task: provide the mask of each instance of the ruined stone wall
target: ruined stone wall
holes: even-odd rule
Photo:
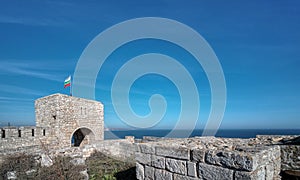
[[[93,145],[95,149],[96,150],[105,154],[116,158],[122,160],[134,160],[135,158],[135,153],[137,150],[137,144],[135,144],[131,141],[128,139],[118,139],[116,140],[107,140],[99,142]]]
[[[261,146],[256,144],[250,140],[240,139],[228,139],[208,137],[199,137],[201,138],[196,138],[165,140],[155,142],[143,143],[138,144],[138,151],[136,154],[136,170],[138,179],[172,179],[176,180],[185,179],[208,179],[223,180],[252,179],[269,180],[279,178],[280,168],[280,150],[279,146]]]

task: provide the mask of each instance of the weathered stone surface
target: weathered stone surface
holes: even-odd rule
[[[266,180],[272,180],[279,176],[281,169],[281,165],[280,150],[279,146],[272,146],[272,148],[269,152],[269,156],[268,158],[269,160],[270,161],[263,165],[265,165],[265,170]]]
[[[179,159],[189,160],[190,158],[190,150],[186,148],[182,147],[166,147],[162,146],[160,147],[156,147],[156,155],[168,157],[171,157]]]
[[[80,171],[80,173],[83,177],[83,180],[89,180],[89,176],[87,172],[87,169],[86,169],[82,171]]]
[[[191,151],[192,157],[191,156],[192,160],[193,161],[200,162],[204,162],[205,158],[205,150],[203,149],[194,149]]]
[[[145,168],[145,179],[148,180],[154,180],[154,170],[156,170],[152,167],[146,165]]]
[[[24,173],[28,176],[31,176],[33,174],[37,171],[36,169],[32,169],[27,171]]]
[[[85,165],[85,159],[83,158],[75,158],[71,160],[71,163],[75,165]]]
[[[134,143],[135,141],[135,137],[133,136],[125,136],[125,139],[130,143]]]
[[[136,176],[138,180],[143,180],[145,177],[144,170],[144,166],[142,164],[138,163],[136,163]]]
[[[268,153],[269,151],[269,159],[273,159],[272,160],[276,159],[281,158],[281,147],[278,145],[272,145],[274,146],[269,146]]]
[[[205,158],[205,161],[211,164],[212,164],[228,168],[234,168],[232,169],[242,170],[251,171],[256,168],[256,159],[254,159],[255,157],[245,153],[238,153],[227,151],[208,151]]]
[[[136,153],[136,161],[142,164],[149,165],[151,165],[151,155],[150,154]]]
[[[263,146],[259,145],[260,146],[254,146],[254,148],[249,149],[249,148],[245,151],[255,155],[252,155],[253,163],[253,169],[251,170],[255,170],[259,165],[265,164],[264,165],[269,163],[273,158],[273,154],[274,148],[272,147]]]
[[[187,173],[186,161],[182,160],[178,160],[174,159],[166,158],[166,169],[172,172],[184,175],[188,174]]]
[[[281,148],[281,167],[283,171],[286,170],[300,170],[300,146],[298,145],[282,145]]]
[[[141,146],[137,143],[135,143],[133,144],[134,150],[134,152],[141,152],[140,147]]]
[[[173,178],[172,173],[165,170],[157,169],[155,169],[155,180],[172,180]]]
[[[9,171],[8,173],[7,171],[6,177],[8,180],[12,180],[17,179],[16,171]]]
[[[192,162],[187,162],[187,175],[193,177],[197,177],[197,168],[196,163]]]
[[[195,177],[207,179],[233,179],[235,170],[236,178],[257,178],[274,179],[278,178],[278,174],[280,173],[280,146],[273,144],[269,146],[264,145],[265,141],[263,141],[252,139],[238,139],[205,137],[197,138],[175,139],[158,139],[155,141],[148,142],[149,146],[155,147],[156,155],[159,154],[166,159],[165,169],[172,172],[174,178],[176,173],[180,177]],[[162,165],[152,163],[151,166],[163,169]],[[190,152],[190,158],[189,158],[188,152]],[[289,157],[286,153],[286,159]],[[181,153],[178,149],[183,150]],[[199,163],[199,167],[197,167],[197,163]],[[293,158],[295,160],[294,155]]]
[[[155,154],[155,147],[154,147],[150,145],[141,143],[142,144],[139,144],[140,149],[142,153],[153,154]]]
[[[123,139],[118,139],[116,140],[110,140],[100,141],[93,144],[93,148],[97,151],[101,152],[109,156],[111,156],[122,160],[126,160],[130,159],[134,160],[136,155],[135,146],[135,144],[128,143],[127,140]],[[85,147],[87,147],[86,145]]]
[[[161,156],[151,155],[152,166],[158,168],[164,169],[165,167],[165,158]]]
[[[273,166],[274,170],[273,169],[274,173],[274,176],[278,176],[280,174],[281,170],[281,158],[277,158],[279,159],[276,159],[272,162],[271,162]]]
[[[235,172],[235,180],[264,180],[266,175],[265,174],[265,168],[263,167],[260,168],[252,172],[238,171]]]
[[[174,178],[172,179],[177,180],[202,180],[200,178],[196,178],[182,175],[176,174],[173,175]]]
[[[222,180],[231,180],[233,179],[233,175],[234,171],[229,169],[227,169],[220,167],[212,165],[208,165],[203,163],[199,163],[198,172],[200,178],[205,179]]]
[[[277,145],[279,144],[284,145],[288,144],[292,145],[296,145],[295,143],[295,139],[297,144],[297,139],[299,144],[299,135],[257,135],[254,141],[255,141],[255,144],[260,143],[260,144],[271,145]]]
[[[53,165],[53,161],[52,160],[49,156],[49,155],[42,154],[41,157],[41,166],[44,167],[42,166],[48,167]]]
[[[268,180],[273,180],[274,178],[274,173],[275,175],[274,170],[274,166],[272,164],[268,164],[267,166],[266,164],[265,171],[265,179]]]

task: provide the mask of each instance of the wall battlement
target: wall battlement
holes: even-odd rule
[[[47,127],[26,126],[17,127],[13,127],[11,126],[9,127],[4,127],[0,128],[0,141],[12,138],[24,138],[37,137],[41,137],[46,136],[47,133],[48,135]]]
[[[28,149],[28,147],[35,147],[39,145],[47,138],[48,132],[47,128],[31,126],[27,126],[23,127],[2,127],[0,130],[0,154],[3,153],[8,153],[11,151],[15,151],[15,148],[19,150],[25,148],[23,149]]]

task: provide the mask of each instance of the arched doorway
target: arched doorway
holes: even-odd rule
[[[71,140],[71,146],[74,147],[79,147],[84,145],[89,144],[93,141],[94,141],[95,137],[94,133],[89,129],[87,128],[81,128],[77,129],[72,135]]]

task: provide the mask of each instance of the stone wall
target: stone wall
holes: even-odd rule
[[[208,137],[201,137],[197,138],[177,139],[171,139],[154,142],[142,143],[138,144],[136,156],[136,170],[138,179],[208,179],[222,180],[227,179],[233,180],[234,179],[274,179],[279,178],[280,168],[280,149],[278,145],[268,146],[257,145],[252,139],[231,139]]]
[[[300,146],[298,145],[282,145],[281,148],[281,158],[282,162],[281,167],[282,171],[291,170],[295,170],[300,171]]]
[[[0,128],[0,155],[4,155],[16,152],[23,151],[27,151],[31,149],[36,149],[37,146],[41,146],[41,141],[43,141],[47,138],[48,130],[47,128],[31,126],[32,127],[28,126],[29,127],[4,127]]]
[[[122,160],[134,160],[135,158],[135,153],[137,150],[137,144],[136,144],[129,139],[127,137],[126,139],[108,140],[102,141],[95,144],[93,146],[95,149],[96,150],[105,154],[116,158]]]
[[[269,145],[279,145],[281,150],[281,170],[284,171],[300,171],[300,136],[295,136],[265,135],[258,135],[256,140],[262,144]]]

